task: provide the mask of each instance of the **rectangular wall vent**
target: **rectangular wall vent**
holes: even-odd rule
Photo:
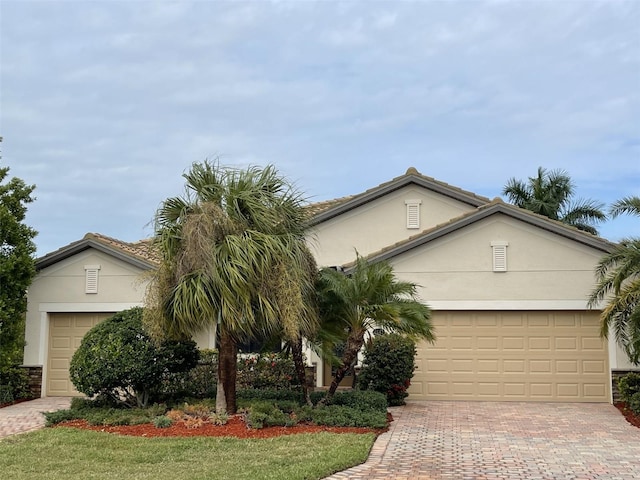
[[[420,210],[421,200],[406,200],[405,203],[406,207],[407,229],[420,229]]]
[[[493,272],[507,272],[507,252],[508,242],[502,241],[495,241],[491,243],[493,258]]]
[[[87,265],[84,267],[85,271],[85,293],[90,294],[98,294],[98,281],[99,275],[100,265]]]

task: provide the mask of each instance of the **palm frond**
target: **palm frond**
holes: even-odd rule
[[[622,214],[629,214],[633,215],[640,216],[640,197],[636,196],[627,196],[617,201],[611,205],[610,210],[610,214],[612,218],[616,218],[618,216]]]

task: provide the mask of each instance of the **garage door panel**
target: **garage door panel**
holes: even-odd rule
[[[56,313],[50,314],[49,331],[49,342],[46,377],[46,395],[53,396],[75,396],[80,394],[75,390],[69,378],[69,365],[73,355],[81,343],[83,337],[91,328],[113,313]]]
[[[455,320],[457,312],[434,312],[438,344],[431,346],[425,343],[419,345],[419,363],[409,391],[412,399],[430,399],[571,401],[610,402],[607,344],[599,338],[599,317],[597,312],[494,312],[462,313],[465,322],[469,319],[474,320],[471,326],[461,328]]]

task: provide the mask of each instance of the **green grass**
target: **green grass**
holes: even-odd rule
[[[292,435],[266,439],[209,438],[204,437],[184,438],[149,438],[129,437],[77,429],[60,427],[49,428],[26,434],[14,436],[0,441],[0,470],[3,478],[14,480],[33,479],[131,479],[176,480],[219,479],[232,480],[249,479],[253,480],[270,479],[321,479],[333,473],[364,462],[374,441],[374,434],[337,434],[325,433]]]

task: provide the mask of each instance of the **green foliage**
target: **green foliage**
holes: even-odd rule
[[[632,396],[639,392],[640,392],[640,373],[635,373],[631,372],[621,377],[618,381],[618,389],[621,397],[623,401],[629,404],[631,401]]]
[[[395,334],[384,334],[373,338],[365,346],[363,367],[358,377],[358,386],[364,390],[372,390],[386,394],[389,406],[405,405],[405,399],[408,395],[407,390],[415,369],[415,361],[416,347],[414,341],[406,337]]]
[[[26,205],[34,200],[32,196],[35,185],[26,185],[23,180],[14,177],[4,183],[9,171],[8,167],[0,168],[0,337],[0,375],[7,374],[9,369],[21,363],[23,354],[25,317],[27,305],[26,292],[35,274],[35,263],[34,256],[36,249],[33,240],[37,232],[24,224],[27,209]]]
[[[208,349],[200,350],[200,359],[195,367],[185,372],[172,374],[165,376],[162,386],[162,393],[165,399],[179,399],[183,397],[204,398],[215,398],[217,381],[218,355],[216,350]]]
[[[549,171],[539,166],[536,177],[529,177],[526,182],[513,178],[509,179],[502,192],[515,205],[533,212],[561,222],[592,234],[597,235],[598,233],[595,227],[599,222],[606,220],[606,215],[602,210],[604,205],[593,200],[579,200],[572,202],[575,191],[575,186],[569,174],[563,170],[553,170]]]
[[[289,389],[293,388],[299,384],[296,374],[293,360],[288,356],[282,353],[269,353],[271,354],[248,355],[243,358],[238,358],[237,381],[237,387],[240,389],[271,389],[269,390]]]
[[[293,390],[279,389],[249,389],[238,390],[238,399],[247,400],[268,400],[281,401],[285,400],[299,402],[299,403],[303,401],[303,397],[301,392]]]
[[[80,346],[72,358],[69,371],[71,380],[79,391],[89,396],[98,395],[106,395],[118,401],[132,405],[146,406],[153,394],[157,393],[165,376],[193,368],[197,362],[198,354],[195,343],[191,341],[179,342],[174,341],[164,342],[158,346],[143,329],[142,324],[143,309],[133,308],[116,314],[92,328],[84,337]]]
[[[637,392],[632,395],[631,396],[628,403],[629,408],[631,409],[634,414],[639,415],[640,415],[640,392]]]
[[[45,419],[45,426],[52,426],[65,421],[74,420],[84,418],[84,414],[82,411],[70,409],[65,409],[52,412],[43,412]]]
[[[164,415],[160,415],[162,416],[155,417],[153,420],[153,425],[157,428],[166,428],[170,427],[173,423],[171,419]]]
[[[251,428],[258,429],[273,426],[292,426],[296,424],[296,416],[284,412],[282,408],[275,404],[267,402],[254,402],[248,410],[246,417],[246,423]]]
[[[340,382],[356,361],[358,352],[365,342],[366,331],[375,328],[383,328],[391,332],[403,334],[433,342],[435,338],[429,307],[420,301],[417,295],[417,284],[401,281],[396,278],[392,265],[386,261],[370,262],[358,255],[354,264],[347,269],[346,274],[330,268],[321,269],[318,285],[318,292],[320,311],[322,322],[316,341],[320,344],[323,356],[331,358],[337,344],[341,341],[345,341],[345,347],[338,363],[327,399],[334,394]]]
[[[331,404],[344,406],[364,411],[368,410],[382,412],[386,414],[387,410],[387,399],[385,394],[375,391],[369,390],[365,391],[359,390],[347,390],[343,391],[338,391],[331,401]]]
[[[309,421],[319,425],[357,427],[382,428],[387,427],[387,416],[386,411],[374,410],[366,410],[338,405],[326,405],[313,408],[306,406],[302,407],[298,413],[298,421]]]
[[[8,386],[11,396],[14,400],[31,398],[31,393],[29,387],[29,380],[27,371],[25,369],[15,366],[13,367],[7,367],[0,371],[0,386]]]

